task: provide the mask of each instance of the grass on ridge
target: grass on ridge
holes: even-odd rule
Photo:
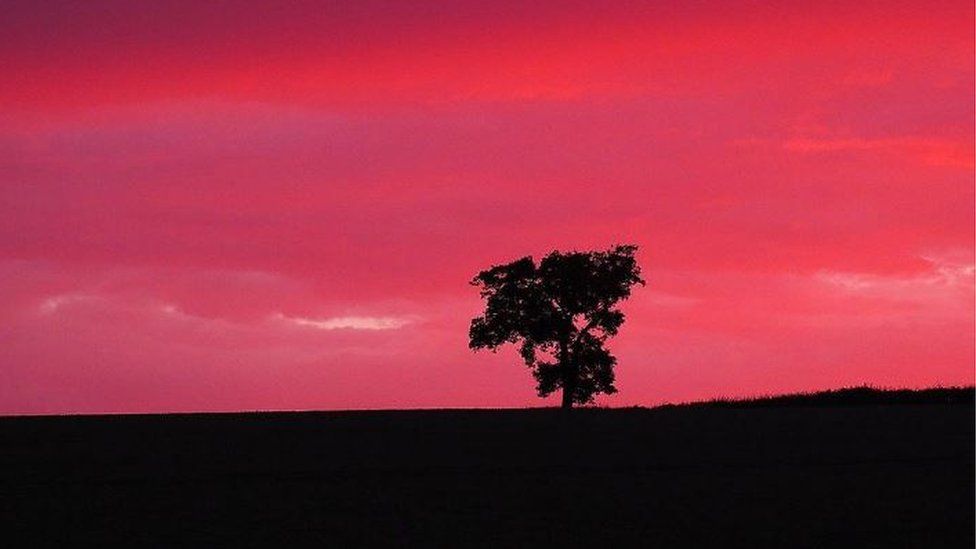
[[[685,407],[741,407],[863,405],[908,404],[973,404],[976,390],[973,386],[962,386],[936,387],[921,389],[894,389],[875,387],[865,385],[820,391],[780,395],[774,395],[744,398],[718,398],[706,401],[677,404],[665,404],[660,408]]]

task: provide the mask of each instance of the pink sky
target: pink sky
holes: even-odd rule
[[[8,1],[0,28],[0,413],[526,406],[557,403],[536,398],[533,380],[513,350],[474,354],[467,349],[467,325],[481,307],[470,277],[486,266],[552,250],[637,243],[648,284],[624,306],[629,319],[611,348],[618,357],[618,394],[599,402],[617,406],[869,384],[911,387],[974,382],[974,15],[972,2],[673,2],[518,2],[494,1],[346,2],[346,8],[317,2],[133,2]]]

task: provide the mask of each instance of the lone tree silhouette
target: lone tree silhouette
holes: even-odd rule
[[[544,397],[562,388],[562,408],[569,409],[575,404],[589,404],[597,393],[616,393],[613,368],[617,361],[604,346],[607,340],[617,333],[624,320],[624,314],[616,307],[619,302],[629,297],[633,286],[645,284],[634,256],[638,246],[620,245],[605,251],[577,252],[564,253],[553,251],[536,264],[531,256],[480,272],[472,281],[486,301],[485,315],[472,319],[470,330],[470,349],[490,349],[494,352],[505,343],[518,344],[521,356],[537,381],[538,395]]]

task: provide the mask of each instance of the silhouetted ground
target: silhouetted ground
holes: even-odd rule
[[[743,399],[719,399],[683,404],[679,406],[700,407],[723,407],[798,406],[877,405],[886,404],[973,404],[976,399],[976,390],[972,387],[938,387],[915,390],[909,389],[886,389],[867,386],[858,386],[839,389],[814,392],[767,396]]]
[[[486,546],[697,547],[770,545],[784,547],[974,547],[974,409],[971,398],[915,404],[704,406],[576,411],[568,415],[555,410],[426,411],[9,418],[0,420],[0,533],[4,547],[102,544],[170,546],[284,546],[313,543],[325,546]]]

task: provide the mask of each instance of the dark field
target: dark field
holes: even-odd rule
[[[332,547],[371,545],[468,546],[622,546],[695,547],[772,545],[786,547],[974,547],[974,407],[965,403],[758,407],[677,407],[657,409],[584,410],[565,415],[556,410],[490,411],[431,411],[14,418],[0,419],[0,514],[4,546],[89,545],[93,542],[168,547],[195,545],[284,546],[311,543]]]

